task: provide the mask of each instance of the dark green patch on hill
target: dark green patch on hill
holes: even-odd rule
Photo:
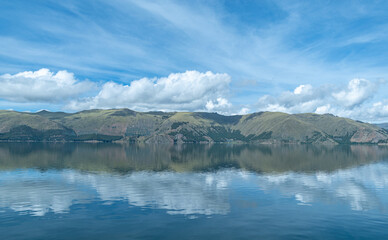
[[[221,115],[217,113],[198,112],[193,115],[199,118],[210,120],[222,125],[225,124],[237,124],[241,118],[242,117],[241,115],[237,115],[227,116]]]

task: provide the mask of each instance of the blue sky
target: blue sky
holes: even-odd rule
[[[25,111],[48,109],[54,111],[76,111],[84,109],[126,107],[141,111],[155,110],[176,111],[214,111],[226,114],[246,113],[266,110],[271,111],[329,113],[371,122],[388,121],[388,87],[386,81],[388,74],[388,3],[384,1],[170,1],[143,1],[121,0],[100,1],[0,0],[0,85],[0,109],[11,109]]]

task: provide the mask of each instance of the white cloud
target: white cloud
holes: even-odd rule
[[[213,73],[209,71],[204,73],[196,71],[187,71],[183,73],[175,73],[171,74],[167,77],[157,78],[144,78],[133,81],[128,85],[119,84],[112,82],[105,83],[99,93],[94,97],[77,100],[70,102],[67,106],[68,109],[75,110],[99,108],[112,108],[127,107],[136,110],[144,111],[153,110],[162,110],[175,111],[173,110],[188,111],[202,110],[213,111],[226,111],[231,105],[226,98],[229,91],[230,76],[226,74]]]
[[[81,81],[76,79],[73,73],[65,71],[52,72],[44,68],[37,71],[25,71],[13,75],[5,74],[0,76],[0,103],[10,108],[17,105],[46,104],[45,108],[52,106],[61,107],[73,111],[98,108],[102,109],[127,107],[139,111],[161,110],[166,111],[204,111],[217,112],[223,114],[245,114],[252,111],[276,111],[294,113],[314,112],[319,114],[330,113],[340,116],[371,122],[381,122],[388,121],[388,100],[383,97],[375,97],[385,82],[374,82],[364,79],[351,79],[346,86],[334,85],[324,85],[316,87],[309,84],[298,85],[293,91],[286,91],[277,96],[263,95],[255,105],[233,105],[229,100],[231,78],[228,74],[208,72],[188,71],[181,73],[172,73],[166,77],[156,78],[144,78],[132,81],[129,85],[121,84],[110,81],[100,86],[97,94],[90,97],[84,97],[91,94],[93,90],[97,89],[97,85],[87,80]]]
[[[301,94],[310,93],[312,89],[312,86],[310,85],[302,85],[298,86],[296,89],[295,87],[294,94],[298,95],[299,94]]]
[[[9,74],[0,75],[0,99],[2,99],[14,102],[48,102],[53,103],[62,101],[71,98],[76,97],[90,90],[94,87],[94,84],[88,81],[78,81],[74,78],[74,74],[66,71],[59,71],[55,74],[48,69],[43,68],[37,71],[27,71],[18,73],[13,75]]]
[[[249,113],[250,111],[250,109],[246,107],[244,107],[236,114],[240,115],[244,115]]]
[[[319,114],[330,113],[340,116],[345,117],[368,121],[384,121],[388,120],[388,99],[374,102],[374,97],[377,93],[379,88],[384,82],[372,82],[368,80],[355,78],[349,81],[346,87],[331,85],[323,85],[318,87],[314,87],[310,85],[300,85],[292,91],[287,91],[282,93],[277,97],[266,95],[258,99],[257,110],[262,111],[276,111],[292,113],[299,113],[314,112]]]
[[[328,113],[331,106],[332,105],[328,104],[326,105],[317,107],[315,111],[315,113],[320,114]]]
[[[334,98],[340,102],[346,107],[350,107],[351,108],[362,103],[371,97],[372,97],[376,90],[377,85],[367,80],[363,79],[352,79],[348,84],[347,89],[342,91],[333,93]]]
[[[206,103],[206,106],[205,106],[208,111],[220,110],[224,110],[228,111],[231,106],[231,104],[227,99],[220,97],[215,100],[216,101],[211,100]]]

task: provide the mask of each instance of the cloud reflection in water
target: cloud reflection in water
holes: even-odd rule
[[[235,194],[234,188],[244,188],[251,194],[265,193],[275,190],[280,193],[280,197],[293,198],[300,204],[314,205],[314,203],[336,204],[343,203],[349,206],[353,210],[363,210],[376,209],[381,211],[388,206],[388,200],[386,192],[388,185],[388,164],[383,162],[332,172],[301,173],[289,172],[279,174],[259,174],[246,172],[238,170],[224,170],[216,172],[204,172],[200,173],[190,172],[136,172],[124,175],[107,173],[95,173],[70,170],[42,172],[35,170],[0,172],[0,208],[8,208],[23,214],[27,213],[36,216],[42,216],[51,211],[55,213],[64,213],[69,212],[73,204],[90,202],[97,198],[105,202],[118,201],[125,201],[134,206],[166,210],[168,214],[200,215],[229,214],[232,208],[231,194]]]

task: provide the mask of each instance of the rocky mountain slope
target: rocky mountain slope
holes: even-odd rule
[[[246,142],[269,143],[322,143],[326,144],[377,143],[386,144],[388,140],[388,131],[377,126],[349,119],[337,117],[329,114],[290,114],[275,112],[262,112],[244,115],[224,116],[216,113],[194,112],[137,112],[127,109],[112,109],[108,110],[90,110],[72,113],[40,111],[36,113],[31,113],[8,111],[0,111],[0,141],[101,141],[108,142],[115,141],[161,143],[208,142]]]

